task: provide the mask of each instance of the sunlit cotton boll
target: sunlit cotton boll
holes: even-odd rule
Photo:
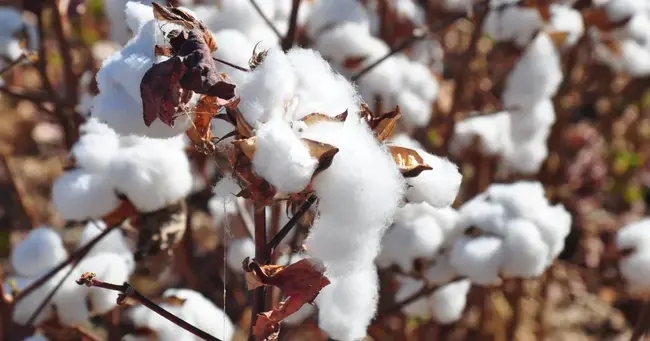
[[[70,152],[75,161],[76,166],[80,167],[89,172],[100,172],[104,170],[116,154],[119,148],[119,139],[116,133],[109,127],[105,124],[100,122],[95,118],[90,118],[87,122],[80,126],[80,138],[73,146]]]
[[[43,226],[31,230],[24,239],[13,248],[11,255],[11,264],[14,270],[21,276],[35,276],[57,265],[67,258],[67,252],[58,233],[50,227]]]
[[[307,22],[306,31],[309,37],[315,39],[330,27],[333,27],[345,22],[355,22],[360,23],[368,27],[368,33],[370,25],[368,14],[363,6],[358,1],[338,0],[318,0],[312,7]]]
[[[567,47],[574,46],[577,42],[584,34],[584,29],[585,31],[582,15],[579,11],[565,5],[551,4],[550,9],[551,16],[549,25],[557,32],[566,32],[567,36],[562,46]]]
[[[619,269],[622,276],[626,282],[627,290],[633,294],[641,294],[650,292],[650,279],[647,275],[647,271],[650,267],[650,219],[646,219],[624,226],[617,232],[616,245],[619,251],[624,254],[619,262]]]
[[[511,145],[511,138],[509,135],[511,120],[511,116],[509,112],[504,111],[493,114],[469,117],[457,123],[454,127],[454,132],[450,146],[450,152],[457,156],[472,145],[475,137],[479,139],[481,152],[487,155],[502,155]]]
[[[218,48],[213,54],[213,56],[220,59],[241,67],[248,68],[248,62],[252,55],[254,46],[244,34],[237,30],[233,29],[222,29],[213,35],[215,41],[219,42]],[[245,81],[246,77],[248,76],[248,72],[242,71],[221,63],[217,63],[217,68],[221,71],[226,72],[234,84],[238,85]]]
[[[81,221],[90,218],[102,217],[115,209],[118,205],[118,199],[108,178],[102,174],[98,174],[88,173],[78,169],[67,171],[54,181],[52,192],[52,202],[55,208],[65,219]]]
[[[112,228],[114,229],[110,232],[97,243],[93,246],[87,255],[88,258],[98,254],[109,253],[119,255],[123,260],[130,272],[132,272],[135,266],[132,249],[124,234],[120,228]],[[81,248],[98,236],[107,228],[106,224],[102,221],[89,221],[86,225],[80,236],[77,244],[77,248]]]
[[[492,9],[486,16],[483,26],[483,31],[497,41],[511,41],[521,47],[526,46],[542,26],[543,22],[542,18],[537,8],[533,7],[522,7],[514,5],[509,5],[502,8]]]
[[[124,194],[140,212],[152,212],[177,202],[189,194],[192,187],[192,177],[189,162],[183,150],[171,148],[165,140],[151,139],[123,149],[111,164],[108,170],[108,176],[118,192]]]
[[[126,258],[119,254],[107,252],[102,252],[83,259],[78,265],[79,269],[82,273],[91,272],[95,273],[98,279],[110,283],[122,283],[127,282],[134,268],[133,260],[130,264]],[[117,293],[112,291],[101,288],[88,288],[88,293],[94,314],[102,315],[111,310],[117,306]]]
[[[459,190],[462,180],[462,176],[459,171],[457,166],[445,158],[440,157],[426,152],[424,150],[418,149],[417,151],[427,165],[431,166],[432,170],[426,170],[415,177],[407,178],[407,183],[410,185],[406,193],[406,197],[411,203],[426,202],[435,207],[443,207],[451,205],[454,201]]]
[[[126,46],[105,60],[96,76],[99,93],[93,100],[91,115],[108,124],[120,135],[134,134],[160,138],[164,138],[182,134],[189,126],[189,116],[181,114],[175,121],[174,127],[169,127],[157,119],[148,128],[144,122],[140,85],[144,75],[153,65],[155,60],[154,47],[157,43],[157,39],[162,39],[164,34],[153,17],[140,27],[135,37],[129,41]],[[128,6],[127,11],[127,17],[129,13],[140,6]]]

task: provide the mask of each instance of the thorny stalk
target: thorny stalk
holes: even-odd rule
[[[266,210],[264,205],[254,205],[254,212],[255,236],[255,260],[261,265],[267,264],[269,258],[269,254],[267,250],[266,216]],[[266,309],[266,286],[262,286],[254,290],[252,299],[251,322],[249,336],[249,341],[254,341],[253,328],[258,314],[263,313]]]
[[[250,2],[253,6],[259,15],[260,15],[267,25],[274,33],[278,38],[279,40],[283,40],[283,36],[282,35],[278,30],[270,19],[264,14],[262,10],[257,3],[256,0],[250,0]]]
[[[297,27],[298,15],[301,3],[301,0],[292,0],[292,7],[290,15],[288,29],[285,36],[282,40],[281,44],[283,51],[287,52],[293,45],[295,40]]]
[[[221,340],[194,326],[163,308],[138,292],[133,286],[126,282],[121,285],[118,285],[101,281],[95,278],[93,273],[86,273],[79,278],[76,282],[80,285],[85,285],[89,287],[96,287],[121,292],[118,296],[118,304],[122,304],[129,298],[134,300],[166,319],[198,337],[207,341],[221,341]]]

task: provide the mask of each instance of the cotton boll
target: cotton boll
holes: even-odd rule
[[[252,55],[254,46],[244,34],[237,30],[233,29],[224,29],[217,32],[213,35],[214,39],[219,43],[219,47],[213,54],[213,56],[233,64],[244,67],[248,67],[248,62]],[[248,75],[248,73],[231,67],[221,63],[217,63],[218,69],[226,72],[235,85],[243,83]]]
[[[411,202],[426,202],[435,207],[444,207],[452,204],[460,188],[462,177],[457,166],[448,160],[428,153],[422,150],[416,150],[423,159],[426,164],[433,168],[430,170],[426,170],[415,177],[407,179],[408,184],[412,186],[407,189],[406,198]]]
[[[436,256],[434,260],[434,264],[427,269],[425,275],[429,283],[436,284],[442,284],[447,283],[457,277],[457,272],[455,268],[451,265],[450,258],[450,253],[448,248],[444,252]],[[453,238],[454,241],[457,238]],[[451,240],[449,242],[451,245]]]
[[[494,235],[503,236],[507,235],[506,228],[506,210],[502,205],[494,204],[486,201],[484,195],[480,195],[465,203],[459,210],[460,216],[457,224],[457,228],[464,231],[469,228],[474,227],[478,228],[483,231]]]
[[[557,90],[563,77],[558,54],[550,38],[547,34],[542,32],[538,34],[528,46],[523,54],[512,70],[508,75],[506,79],[506,85],[502,97],[502,101],[505,107],[510,108],[526,108],[533,104],[551,97]],[[529,81],[532,79],[536,80],[533,82]]]
[[[549,249],[542,239],[539,231],[533,223],[522,219],[515,219],[510,221],[506,227],[509,233],[504,241],[504,247],[509,255],[504,257],[505,261],[503,265],[502,272],[504,276],[519,277],[527,278],[542,275],[548,264]]]
[[[568,34],[566,39],[563,44],[564,47],[574,46],[577,42],[584,34],[584,24],[581,12],[565,5],[551,4],[550,9],[551,18],[549,23],[555,32],[565,32]]]
[[[115,228],[110,232],[96,244],[91,249],[87,255],[88,257],[104,253],[111,253],[121,256],[131,273],[135,267],[135,263],[131,249],[121,229]],[[80,236],[77,244],[77,248],[81,248],[103,232],[107,227],[103,221],[89,221],[86,225]]]
[[[19,243],[14,247],[11,253],[11,264],[14,270],[22,276],[35,276],[49,269],[54,267],[65,260],[68,255],[66,250],[58,233],[50,227],[42,226],[31,230],[27,236]]]
[[[615,22],[624,20],[638,13],[645,11],[647,6],[644,1],[630,0],[612,0],[607,2],[604,6],[606,12],[609,19]]]
[[[214,221],[215,225],[219,226],[223,223],[227,222],[231,215],[237,214],[238,210],[237,206],[236,201],[242,199],[232,196],[225,197],[213,196],[208,202],[208,209]]]
[[[644,293],[650,291],[650,278],[648,278],[646,270],[650,267],[650,219],[643,219],[643,220],[624,226],[617,232],[616,243],[617,248],[622,251],[627,250],[632,250],[631,254],[623,257],[619,262],[619,269],[626,282],[628,291],[634,294]]]
[[[403,133],[398,133],[393,135],[388,139],[387,143],[390,145],[394,145],[412,149],[424,149],[424,147],[416,140],[412,138],[407,134]]]
[[[356,1],[340,0],[318,0],[312,7],[307,21],[306,32],[310,38],[315,39],[321,34],[329,28],[345,22],[355,22],[360,23],[369,27],[369,19],[366,11],[361,4]]]
[[[516,6],[509,6],[490,11],[485,19],[483,26],[483,31],[487,34],[491,36],[497,41],[512,41],[522,47],[526,46],[531,40],[537,32],[543,26],[543,21],[537,8],[527,8]]]
[[[532,181],[522,181],[512,184],[491,184],[486,191],[488,200],[497,203],[505,209],[504,213],[511,217],[522,217],[530,219],[535,217],[536,212],[544,208],[548,207],[548,202],[544,196],[544,188],[541,183]]]
[[[34,336],[30,336],[24,339],[23,341],[49,341],[45,336],[41,335],[32,335]]]
[[[529,141],[531,142],[521,145],[514,146],[506,152],[504,157],[507,165],[517,172],[524,174],[536,174],[548,156],[548,148],[545,141]]]
[[[461,317],[465,307],[466,306],[467,296],[471,286],[471,282],[468,280],[462,280],[447,284],[435,291],[431,297],[431,302],[433,317],[435,320],[442,324],[449,324],[458,321]]]
[[[307,147],[293,132],[287,123],[282,120],[276,119],[261,125],[257,132],[257,149],[252,159],[253,171],[268,181],[280,192],[296,193],[302,191],[310,181],[318,162],[311,156]]]
[[[76,165],[90,172],[101,172],[110,162],[113,156],[117,153],[119,146],[119,140],[115,132],[106,125],[91,117],[87,122],[80,127],[80,133],[82,134],[77,142],[73,146],[70,152],[75,161]]]
[[[572,218],[569,212],[561,205],[556,205],[554,206],[536,210],[536,216],[532,218],[539,229],[543,240],[549,247],[550,251],[549,258],[549,262],[560,255],[565,245],[565,240],[570,232],[571,228]]]
[[[15,36],[15,34],[19,33],[23,28],[28,27],[24,22],[22,14],[14,8],[2,6],[4,7],[0,7],[0,33],[0,56],[9,59],[10,61],[17,60],[22,55],[24,51],[19,40]]]
[[[491,285],[500,282],[499,275],[500,267],[505,256],[503,249],[503,241],[497,237],[489,236],[484,236],[476,238],[462,237],[454,245],[451,252],[450,257],[451,264],[456,268],[459,274],[468,277],[471,281],[480,285]]]
[[[367,25],[356,22],[347,22],[335,26],[321,34],[315,41],[315,48],[336,67],[343,72],[358,71],[366,65],[383,56],[389,52],[390,48],[384,41],[373,36],[369,33]],[[364,62],[355,68],[345,64],[346,59],[364,57]]]
[[[95,218],[102,217],[116,208],[118,204],[118,199],[110,183],[106,177],[100,174],[95,174],[87,173],[81,170],[72,170],[66,172],[54,181],[52,192],[52,202],[55,208],[65,219],[72,220],[84,220],[90,218]]]
[[[212,31],[217,31],[221,29],[230,28],[236,29],[241,31],[245,31],[249,28],[263,24],[263,19],[252,4],[248,1],[232,0],[220,0],[218,5],[219,13],[214,21],[209,24]],[[263,0],[264,1],[256,1],[263,14],[266,18],[273,18],[275,11],[275,1]]]
[[[401,277],[398,279],[399,283],[399,288],[395,295],[395,301],[401,302],[410,297],[417,292],[422,289],[424,285],[422,281],[407,277]],[[402,311],[408,316],[423,317],[427,317],[431,315],[431,306],[428,297],[423,297],[409,304],[402,307]]]
[[[127,282],[134,267],[126,261],[124,257],[118,254],[107,252],[102,252],[83,259],[78,266],[79,270],[83,273],[92,272],[97,274],[97,278],[109,283],[122,283]],[[102,315],[108,312],[117,306],[117,293],[101,288],[89,288],[89,296],[92,302],[93,314]]]
[[[434,101],[438,95],[439,86],[437,81],[429,68],[422,64],[417,62],[410,62],[408,65],[408,70],[405,74],[405,83],[420,97],[424,100],[430,102]]]
[[[111,38],[114,30],[119,30],[121,37],[118,39],[112,39],[121,44],[125,44],[129,38],[129,32],[123,36],[125,27],[124,24],[125,21],[131,32],[136,33],[148,22],[154,20],[154,14],[151,5],[153,1],[149,0],[129,1],[121,0],[116,1],[105,1],[105,3],[111,2],[111,7],[115,6],[117,8],[112,10],[121,10],[122,13],[116,21],[112,21],[109,14],[109,20],[111,20]],[[126,40],[122,38],[126,36]]]
[[[403,115],[402,118],[403,122],[409,127],[423,127],[428,124],[432,113],[431,109],[432,109],[431,103],[425,101],[413,93],[407,90],[398,93],[397,95],[396,102],[399,106]]]
[[[524,143],[532,138],[530,137],[542,134],[541,138],[546,141],[546,136],[544,136],[555,121],[555,112],[552,100],[548,99],[537,103],[531,107],[524,110],[513,111],[511,117],[510,131],[511,137],[515,144]]]
[[[235,327],[229,317],[220,309],[204,296],[198,292],[188,289],[168,289],[163,293],[163,297],[175,297],[186,300],[181,308],[181,315],[186,316],[186,320],[194,321],[194,325],[214,336],[219,338],[224,341],[228,341],[232,339],[235,331]]]
[[[136,327],[144,328],[148,328],[155,331],[158,336],[158,341],[195,341],[195,337],[190,333],[179,327],[170,321],[152,311],[146,307],[139,305],[128,311],[128,317]],[[181,307],[175,306],[170,306],[166,304],[162,304],[163,308],[173,314],[181,318],[185,317],[180,315]],[[149,340],[149,338],[143,338],[133,335],[127,335],[122,339],[125,341],[142,341]],[[187,321],[185,321],[191,323],[193,322]]]
[[[237,273],[243,273],[243,269],[242,265],[245,258],[248,257],[253,258],[255,255],[255,245],[254,241],[249,238],[237,238],[229,241],[227,247],[227,257],[226,259],[228,267],[233,271]]]
[[[378,280],[375,267],[372,265],[366,268],[362,268],[346,276],[337,278],[330,278],[331,284],[322,289],[315,301],[319,309],[319,327],[328,333],[331,338],[342,341],[349,341],[360,340],[366,336],[366,328],[374,316],[377,303]]]
[[[487,155],[493,155],[501,153],[510,146],[511,142],[507,132],[510,130],[510,123],[511,115],[507,112],[500,112],[495,114],[470,117],[457,123],[454,127],[454,132],[450,146],[450,152],[454,155],[458,155],[472,144],[474,137],[478,137],[481,143],[481,152]]]
[[[122,149],[120,153],[111,164],[108,170],[108,174],[114,184],[117,191],[126,195],[136,208],[141,212],[153,212],[179,200],[188,195],[192,187],[192,181],[190,167],[187,157],[183,151],[170,149],[165,143],[153,140],[149,142]]]
[[[403,90],[402,85],[402,73],[394,70],[400,70],[398,58],[390,57],[357,80],[360,92],[365,102],[372,103],[379,97],[381,98],[384,106],[389,108],[394,106],[396,100],[395,96]]]

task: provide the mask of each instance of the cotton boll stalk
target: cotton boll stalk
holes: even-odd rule
[[[90,218],[95,218],[102,217],[115,209],[118,205],[118,199],[111,185],[111,181],[104,175],[87,173],[81,170],[72,170],[66,172],[54,181],[52,192],[52,202],[55,208],[65,219],[81,221]]]
[[[255,245],[254,241],[247,237],[243,238],[232,239],[228,242],[227,249],[227,257],[226,259],[228,267],[233,271],[237,273],[243,273],[243,261],[248,257],[254,258],[255,254]]]
[[[432,308],[433,318],[441,324],[449,324],[458,321],[461,317],[466,305],[467,299],[467,295],[471,286],[471,282],[465,279],[444,285],[433,293],[430,300]]]
[[[462,237],[453,246],[450,256],[451,265],[455,267],[460,275],[465,276],[473,282],[480,285],[492,285],[500,282],[499,274],[501,265],[505,256],[503,249],[503,241],[499,238],[491,236],[482,236],[477,238]]]
[[[134,267],[127,263],[124,257],[118,254],[106,252],[102,252],[83,259],[78,265],[79,269],[82,273],[91,272],[96,273],[98,278],[105,282],[114,283],[123,283],[127,281]],[[90,300],[92,304],[93,314],[102,315],[111,310],[117,306],[117,293],[100,288],[88,288]]]
[[[257,132],[257,146],[256,151],[252,159],[253,171],[268,181],[280,192],[296,193],[301,191],[307,186],[318,163],[310,154],[306,144],[297,137],[287,123],[282,120],[276,119],[260,126]]]
[[[58,233],[50,227],[42,226],[31,230],[23,240],[14,247],[11,253],[11,264],[14,270],[22,276],[32,277],[54,267],[67,258],[68,254]]]
[[[410,186],[407,190],[406,197],[411,203],[426,202],[435,207],[443,207],[451,205],[453,203],[460,188],[462,177],[456,165],[444,158],[428,153],[423,150],[418,149],[417,151],[427,165],[431,166],[432,170],[425,170],[417,176],[412,178],[408,178],[407,181]]]

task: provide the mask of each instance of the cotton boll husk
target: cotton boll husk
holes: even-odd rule
[[[126,195],[136,208],[141,212],[153,212],[179,200],[188,195],[192,187],[192,181],[190,167],[187,157],[183,151],[171,149],[163,142],[151,141],[151,142],[122,149],[120,153],[111,164],[108,170],[109,176],[114,184],[117,191]]]
[[[97,83],[100,93],[94,98],[92,106],[92,115],[111,126],[118,134],[123,135],[135,134],[161,138],[165,138],[182,134],[190,126],[189,117],[181,115],[176,119],[174,127],[170,127],[158,120],[154,121],[148,128],[144,123],[142,112],[142,102],[140,90],[140,84],[145,73],[152,67],[155,58],[154,54],[155,36],[163,34],[156,28],[156,22],[152,20],[143,25],[138,32],[137,36],[128,43],[124,48],[105,60],[96,76]]]
[[[133,258],[133,254],[125,236],[120,228],[115,228],[106,235],[103,239],[93,246],[87,255],[89,257],[103,253],[112,253],[121,256],[130,272],[132,272],[135,266],[135,262]],[[80,236],[77,244],[77,248],[81,248],[103,232],[107,227],[103,221],[89,221],[86,225]]]
[[[575,45],[580,38],[584,35],[584,22],[581,13],[577,10],[565,5],[551,4],[550,9],[551,16],[549,25],[552,27],[554,31],[568,33],[567,37],[562,46],[566,47]]]
[[[266,180],[280,192],[296,193],[302,191],[309,183],[318,163],[310,154],[306,144],[299,139],[285,121],[280,119],[274,119],[260,126],[256,133],[257,139],[256,151],[252,159],[252,168],[254,172]]]
[[[460,188],[462,177],[456,165],[444,158],[428,153],[421,149],[417,149],[418,154],[421,156],[426,164],[433,168],[430,170],[426,170],[415,177],[407,179],[407,183],[412,186],[407,189],[406,198],[412,203],[426,202],[435,207],[443,207],[451,205],[453,203]]]
[[[307,19],[306,33],[310,38],[315,39],[328,28],[344,22],[356,22],[367,26],[369,31],[370,26],[368,14],[361,4],[356,1],[342,0],[318,0],[313,4],[309,15]]]
[[[102,217],[116,208],[118,204],[118,199],[111,185],[106,176],[99,174],[93,174],[87,173],[81,170],[72,170],[64,173],[58,178],[55,181],[52,188],[52,202],[55,208],[65,219],[72,220],[84,220],[90,218]]]
[[[190,318],[190,320],[194,321],[196,326],[212,335],[217,337],[224,341],[231,340],[235,331],[235,328],[232,322],[225,312],[216,306],[204,296],[198,292],[188,289],[168,289],[163,293],[163,297],[177,297],[186,300],[180,310],[182,315]]]
[[[54,267],[67,258],[68,254],[58,233],[50,227],[42,226],[31,230],[23,240],[14,247],[11,253],[11,264],[14,270],[22,276],[26,276],[30,277],[35,276],[49,269]]]
[[[425,127],[429,122],[432,111],[431,112],[432,104],[419,97],[412,92],[407,90],[405,90],[397,94],[396,103],[400,108],[403,115],[401,121],[409,127]]]
[[[233,239],[228,242],[227,249],[227,264],[231,270],[237,273],[243,273],[244,271],[242,265],[242,263],[246,257],[251,257],[251,260],[255,255],[255,245],[254,241],[246,237],[242,238]]]
[[[466,276],[474,283],[481,285],[491,285],[499,282],[499,272],[505,256],[503,249],[503,241],[497,237],[491,236],[483,236],[475,238],[462,237],[453,245],[450,256],[451,265],[455,267],[460,275]]]
[[[485,19],[483,26],[483,31],[492,37],[497,41],[512,41],[520,47],[526,46],[542,26],[542,19],[537,8],[525,8],[517,6],[508,6],[504,8],[490,11]]]
[[[100,122],[95,118],[91,118],[79,128],[81,135],[79,139],[73,146],[70,152],[75,161],[76,165],[90,172],[100,172],[107,167],[111,160],[118,151],[119,145],[119,140],[115,132],[106,125]]]
[[[515,219],[508,222],[506,226],[508,233],[503,245],[507,254],[504,258],[502,272],[504,276],[529,278],[538,276],[542,274],[548,265],[549,253],[549,248],[544,242],[538,229],[533,223],[523,219]]]
[[[449,324],[458,321],[461,317],[465,307],[467,299],[467,295],[471,286],[471,282],[465,279],[444,285],[433,293],[431,297],[431,302],[433,317],[436,321],[442,324]]]
[[[506,111],[493,114],[469,117],[457,123],[454,127],[454,132],[450,146],[450,152],[454,155],[459,155],[463,150],[471,145],[475,136],[480,138],[482,154],[491,155],[501,154],[511,143],[509,135],[511,115]]]
[[[551,97],[556,91],[560,84],[563,77],[558,54],[549,36],[545,32],[540,32],[527,47],[525,51],[506,79],[506,85],[502,97],[503,105],[508,108],[526,108],[533,104]],[[531,79],[536,80],[531,83]]]
[[[319,327],[328,333],[331,338],[342,341],[352,341],[359,340],[366,336],[366,329],[375,314],[378,296],[378,279],[374,264],[364,268],[360,268],[344,277],[330,278],[331,284],[323,288],[315,300],[319,311]]]
[[[293,119],[296,120],[316,112],[333,117],[341,114],[350,108],[358,107],[360,103],[354,86],[345,79],[342,75],[335,73],[327,61],[323,59],[319,52],[314,50],[299,48],[293,48],[286,54],[291,63],[298,81],[298,85],[296,89],[296,95],[298,99],[294,109]]]
[[[238,93],[242,100],[239,107],[244,117],[251,125],[256,126],[258,121],[265,122],[269,120],[273,117],[283,117],[284,113],[284,105],[291,100],[296,90],[297,82],[291,63],[285,54],[280,49],[270,49],[264,61],[255,70],[251,72],[245,83],[241,84],[238,88]]]
[[[101,252],[85,258],[79,263],[78,267],[81,273],[92,272],[97,274],[97,278],[110,283],[122,283],[127,282],[132,271],[134,269],[133,264],[129,264],[122,255],[108,252]],[[117,306],[117,293],[112,291],[100,288],[88,288],[94,314],[102,315],[111,310]]]

